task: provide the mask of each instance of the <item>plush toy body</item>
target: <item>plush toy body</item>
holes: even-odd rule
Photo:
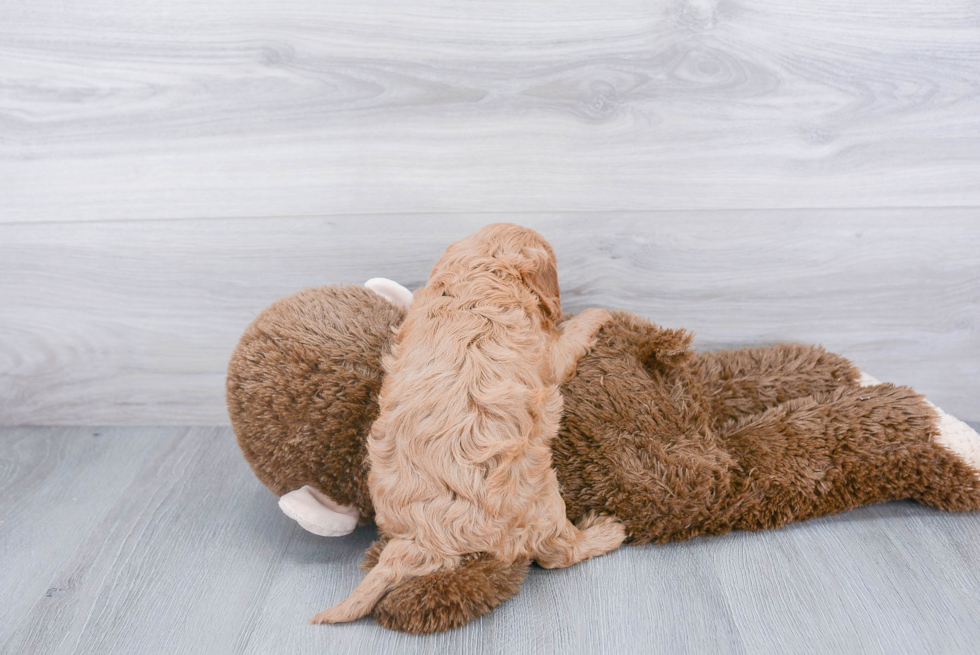
[[[980,436],[908,388],[875,383],[844,358],[811,346],[785,345],[708,353],[692,351],[689,332],[661,328],[633,315],[616,311],[592,352],[580,361],[576,375],[564,387],[563,425],[551,449],[569,519],[575,521],[590,511],[614,515],[625,524],[628,544],[662,542],[730,531],[764,529],[886,500],[910,498],[942,510],[980,510]],[[323,534],[341,534],[373,516],[367,485],[365,438],[378,412],[377,399],[383,375],[380,360],[404,314],[405,297],[380,289],[393,303],[371,290],[350,286],[310,289],[278,301],[262,313],[247,330],[233,356],[228,377],[229,412],[242,450],[261,481],[284,500],[305,486],[312,487],[290,512],[302,521],[303,507],[338,517]],[[375,618],[390,628],[427,633],[461,625],[515,594],[528,569],[525,565],[506,566],[477,553],[460,568],[410,580],[388,594],[374,609]],[[372,548],[364,562],[369,569],[380,549]]]

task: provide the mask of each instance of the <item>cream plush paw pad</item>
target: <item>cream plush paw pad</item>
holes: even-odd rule
[[[311,486],[307,485],[282,496],[279,501],[280,509],[307,531],[320,536],[341,536],[351,533],[357,525],[359,514],[355,508],[338,504],[330,498]]]
[[[937,442],[958,456],[977,472],[978,477],[980,477],[980,435],[966,423],[946,413],[940,408],[930,402],[929,404],[936,410],[940,418]],[[860,386],[870,386],[881,383],[876,379],[862,371],[859,380]]]
[[[880,381],[865,372],[861,371],[861,374],[858,382],[861,387],[873,386],[881,383]]]
[[[959,419],[948,414],[936,406],[932,405],[940,415],[938,442],[946,448],[959,456],[980,475],[980,435],[967,424]]]

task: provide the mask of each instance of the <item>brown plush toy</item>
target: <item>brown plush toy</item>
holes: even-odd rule
[[[735,530],[761,530],[878,502],[910,498],[941,510],[980,510],[980,436],[967,425],[944,413],[909,388],[877,383],[844,358],[813,346],[785,345],[708,353],[692,351],[689,332],[662,328],[634,315],[615,311],[613,321],[601,330],[596,348],[581,361],[576,374],[564,387],[564,420],[551,452],[571,521],[591,511],[617,516],[626,527],[628,544],[658,543]],[[243,453],[260,480],[275,493],[286,513],[317,534],[340,535],[372,521],[373,511],[367,485],[366,436],[379,411],[377,401],[383,375],[380,361],[404,315],[411,294],[390,281],[372,280],[371,289],[355,286],[330,286],[305,290],[273,303],[248,327],[232,357],[226,384],[229,413]],[[486,555],[475,554],[459,568],[409,580],[390,592],[374,609],[374,618],[385,627],[416,633],[435,632],[465,624],[516,594],[527,572],[527,565],[505,566]],[[378,542],[367,552],[364,567],[370,568],[380,550]]]

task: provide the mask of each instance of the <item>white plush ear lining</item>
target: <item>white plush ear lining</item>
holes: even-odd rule
[[[281,496],[279,503],[280,509],[307,531],[320,536],[341,536],[351,533],[357,525],[359,514],[358,509],[348,506],[340,505],[318,490],[308,485]]]
[[[377,293],[398,307],[407,310],[411,305],[413,299],[412,292],[398,283],[386,278],[372,278],[365,283],[365,287]]]

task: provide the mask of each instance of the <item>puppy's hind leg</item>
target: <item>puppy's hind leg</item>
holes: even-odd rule
[[[384,595],[403,581],[421,575],[431,573],[440,568],[440,563],[430,558],[412,542],[404,539],[393,539],[386,544],[376,564],[366,575],[348,598],[313,617],[310,623],[336,623],[352,621],[367,615]]]
[[[538,553],[534,556],[535,561],[544,568],[564,568],[589,558],[605,554],[619,547],[625,539],[625,530],[622,524],[613,517],[590,513],[583,518],[577,527],[566,520],[565,528],[559,536],[545,543]]]
[[[602,326],[612,320],[612,316],[608,310],[591,308],[580,312],[560,325],[560,336],[551,346],[551,359],[552,369],[556,383],[562,384],[572,377],[576,369],[578,361],[591,350],[596,341],[596,336]]]

